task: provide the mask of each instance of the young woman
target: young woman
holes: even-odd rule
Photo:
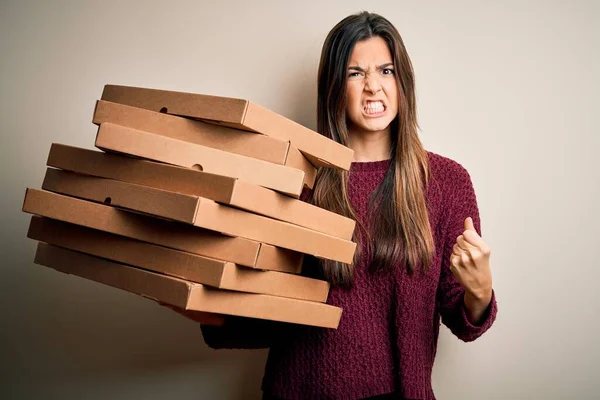
[[[493,323],[496,313],[490,266],[490,249],[480,236],[480,222],[476,198],[469,173],[457,162],[425,150],[418,137],[413,69],[400,35],[390,22],[378,15],[364,12],[346,18],[336,25],[325,40],[318,75],[318,132],[354,150],[355,160],[349,172],[325,168],[320,170],[314,192],[304,194],[305,199],[319,206],[353,218],[358,222],[354,238],[359,247],[353,265],[313,260],[305,265],[307,273],[332,282],[328,303],[343,308],[339,329],[333,330],[233,317],[204,316],[200,319],[206,344],[214,348],[270,348],[262,387],[266,398],[301,399],[352,399],[367,398],[434,399],[431,377],[441,320],[460,340],[471,341],[483,334]]]

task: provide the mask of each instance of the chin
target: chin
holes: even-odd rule
[[[383,121],[379,122],[379,120],[377,123],[370,122],[366,122],[362,124],[361,123],[361,128],[366,131],[373,132],[377,132],[382,131],[388,128],[390,125],[392,121]]]

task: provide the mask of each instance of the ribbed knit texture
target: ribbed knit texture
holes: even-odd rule
[[[468,172],[459,164],[445,157],[429,152],[432,176],[427,192],[428,212],[437,252],[430,271],[409,276],[401,266],[392,273],[372,273],[367,268],[371,255],[365,251],[356,265],[354,283],[351,289],[331,288],[327,303],[344,309],[338,330],[239,318],[230,318],[223,328],[202,327],[205,340],[212,348],[270,348],[262,387],[265,392],[284,399],[356,399],[396,392],[401,399],[435,399],[430,382],[437,342],[440,319],[462,340],[471,341],[483,334],[494,322],[497,310],[495,296],[480,325],[475,327],[467,319],[463,304],[464,292],[449,270],[449,258],[456,239],[464,231],[464,218],[471,216],[477,231],[481,234],[478,208],[475,193]],[[367,219],[370,197],[382,181],[390,161],[352,163],[349,181],[349,196],[352,204],[361,219]]]

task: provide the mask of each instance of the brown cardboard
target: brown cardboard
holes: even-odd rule
[[[218,288],[244,292],[265,294],[311,301],[326,302],[329,284],[325,281],[279,272],[253,270],[227,262],[150,244],[121,236],[37,216],[32,216],[27,237],[35,240],[141,268]]]
[[[48,169],[42,187],[46,190],[102,203],[108,201],[112,205],[164,218],[172,219],[229,235],[245,238],[292,250],[322,258],[348,263],[352,262],[356,245],[355,243],[301,227],[222,205],[206,198],[161,190],[114,180],[82,175],[60,170]]]
[[[341,315],[342,309],[321,303],[266,295],[237,292],[210,288],[203,285],[151,272],[43,243],[39,243],[34,262],[61,272],[74,275],[117,288],[184,309],[286,322],[337,329]]]
[[[352,150],[274,112],[258,105],[242,99],[142,88],[112,85],[105,85],[102,96],[102,100],[138,107],[154,111],[195,118],[212,122],[239,129],[245,129],[290,142],[307,157],[312,164],[318,167],[335,167],[348,170],[353,158]]]
[[[117,180],[164,190],[203,197],[221,203],[300,226],[347,240],[352,238],[355,224],[353,220],[268,189],[232,178],[159,163],[58,144],[52,144],[46,165],[82,174]]]
[[[34,189],[27,189],[23,207],[24,212],[58,220],[131,238],[158,245],[235,263],[253,268],[293,273],[299,273],[302,263],[302,254],[237,237],[229,237],[188,225],[132,213],[108,206]]]
[[[95,145],[102,150],[113,151],[147,159],[239,179],[251,183],[269,188],[297,198],[301,195],[305,173],[299,170],[223,151],[121,126],[103,122],[98,130]]]
[[[164,136],[237,154],[299,169],[305,172],[305,184],[311,189],[314,185],[317,169],[288,141],[284,141],[263,135],[257,135],[251,132],[216,125],[148,110],[100,100],[96,104],[93,120],[94,124],[110,123]]]

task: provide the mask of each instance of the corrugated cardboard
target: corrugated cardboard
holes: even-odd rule
[[[261,271],[238,266],[232,263],[150,244],[121,236],[37,216],[32,216],[27,237],[35,240],[141,268],[218,288],[244,292],[265,294],[311,301],[326,302],[329,286],[328,282],[295,275],[269,271]]]
[[[240,129],[245,129],[290,142],[306,156],[312,164],[318,167],[335,167],[348,170],[353,159],[353,154],[352,150],[274,112],[246,100],[232,98],[141,88],[112,85],[106,85],[102,95],[102,100],[123,104],[155,111],[205,120]]]
[[[94,124],[110,123],[160,135],[237,154],[299,169],[305,172],[305,185],[311,189],[314,185],[317,169],[288,141],[284,141],[263,135],[257,135],[251,132],[216,125],[148,110],[100,100],[96,104],[93,120]]]
[[[211,288],[198,284],[144,270],[42,243],[39,243],[34,262],[53,269],[101,283],[184,309],[286,322],[337,329],[341,315],[342,309],[321,303],[266,295],[237,292]]]
[[[299,273],[302,263],[302,254],[249,240],[237,237],[229,237],[188,225],[132,213],[108,206],[34,189],[27,189],[22,211],[29,213],[140,240],[146,242],[209,257],[227,261],[254,268],[292,273]]]
[[[251,183],[278,191],[297,198],[301,195],[305,175],[303,171],[215,149],[125,127],[108,123],[102,123],[98,131],[95,146],[103,150],[113,151],[147,159],[239,179]]]
[[[102,203],[107,202],[115,206],[170,219],[176,220],[229,235],[250,239],[322,258],[351,263],[354,255],[356,244],[352,242],[284,222],[257,215],[234,208],[225,206],[201,197],[166,191],[114,180],[82,175],[60,170],[48,169],[42,187],[46,190]]]
[[[300,226],[347,240],[351,240],[355,226],[355,221],[299,200],[294,199],[271,190],[236,179],[155,162],[57,144],[52,144],[46,165],[82,174],[117,180],[174,192],[203,197],[221,203]]]

